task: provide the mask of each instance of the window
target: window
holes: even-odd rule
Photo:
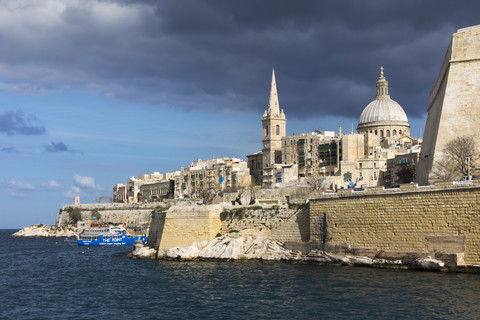
[[[387,129],[386,132],[386,137],[390,137],[390,130]]]
[[[378,131],[376,129],[375,131],[375,135],[378,135]]]
[[[268,125],[266,125],[265,128],[265,136],[268,136]]]
[[[380,130],[380,136],[383,137],[384,135],[383,130]]]
[[[402,130],[399,130],[399,135],[402,135]]]
[[[393,136],[396,136],[396,130],[394,128],[393,132]]]
[[[276,125],[276,135],[280,135],[280,126],[278,125]]]

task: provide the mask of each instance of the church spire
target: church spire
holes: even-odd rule
[[[268,109],[268,113],[274,115],[278,115],[280,114],[278,98],[274,69],[272,71],[272,78],[270,95]]]
[[[389,98],[388,86],[388,82],[385,77],[384,74],[384,70],[383,65],[380,69],[380,76],[377,82],[376,83],[376,99],[378,98],[385,97]]]

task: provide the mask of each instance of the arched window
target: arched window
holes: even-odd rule
[[[280,126],[278,125],[276,125],[276,135],[280,135]]]
[[[265,136],[268,136],[268,125],[266,125],[265,128]]]
[[[378,131],[376,129],[375,131],[375,135],[378,135]]]
[[[386,132],[386,137],[390,137],[390,130],[387,129]]]
[[[402,130],[399,130],[399,135],[402,135]]]
[[[384,135],[383,130],[380,130],[380,136],[383,137]]]
[[[394,128],[393,132],[393,136],[396,136],[396,130]]]

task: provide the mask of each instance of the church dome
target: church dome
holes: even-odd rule
[[[367,105],[360,116],[357,130],[380,126],[405,126],[409,127],[408,119],[404,110],[397,102],[390,98],[388,91],[388,82],[385,78],[383,72],[383,68],[382,66],[380,78],[377,82],[377,94],[374,100]]]

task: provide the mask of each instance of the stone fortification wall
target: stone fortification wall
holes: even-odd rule
[[[438,258],[450,254],[454,254],[458,263],[475,264],[480,264],[480,187],[474,186],[468,188],[418,189],[414,191],[371,194],[345,194],[341,197],[310,200],[310,230],[311,240],[327,250],[389,257],[421,256],[434,256]]]
[[[197,242],[213,240],[217,235],[236,234],[240,233],[244,236],[267,236],[274,240],[297,242],[308,241],[310,235],[309,230],[308,207],[291,205],[290,209],[287,205],[279,206],[266,205],[260,206],[203,205],[179,204],[170,208],[166,211],[154,213],[151,222],[147,246],[152,248],[164,250],[176,247],[185,247]]]
[[[162,204],[156,203],[125,204],[121,203],[106,203],[104,204],[85,204],[64,206],[61,208],[58,216],[56,225],[62,227],[70,224],[69,211],[75,208],[79,208],[81,212],[82,220],[89,220],[96,209],[101,216],[102,220],[115,223],[122,223],[126,225],[128,231],[133,234],[142,234],[148,232],[148,228],[151,222],[152,211],[162,206]]]
[[[480,125],[480,119],[478,115],[480,111],[480,66],[480,25],[459,30],[453,35],[438,77],[430,93],[427,122],[425,128],[420,159],[418,166],[418,179],[421,184],[426,184],[435,162],[441,159],[444,146],[453,139],[465,135],[473,135],[477,146],[480,145],[480,137],[477,133]]]
[[[255,205],[250,206],[225,207],[220,216],[222,223],[220,233],[224,234],[240,232],[245,236],[268,236],[274,240],[295,242],[308,241],[309,237],[309,225],[308,210],[305,206],[293,205],[265,205],[261,206]]]
[[[188,246],[194,242],[209,241],[213,240],[220,231],[221,226],[220,215],[223,209],[220,205],[184,205],[181,204],[170,207],[167,211],[159,213],[155,213],[151,223],[148,245],[156,249],[164,250],[176,247],[183,247]]]

